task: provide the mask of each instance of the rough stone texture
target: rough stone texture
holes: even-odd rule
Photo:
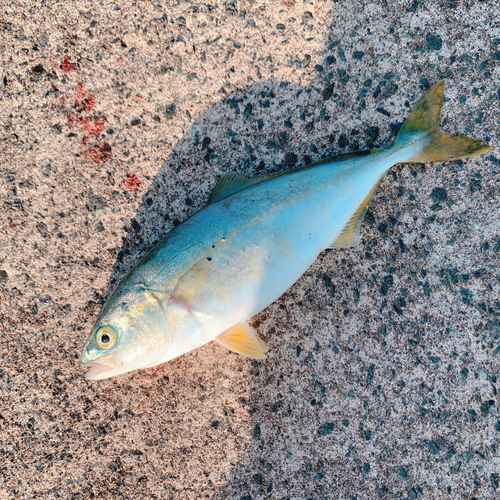
[[[497,1],[423,0],[359,1],[259,0],[136,2],[46,2],[5,0],[0,19],[0,149],[1,153],[0,306],[0,446],[1,498],[315,499],[432,498],[498,498],[500,494],[500,340],[499,201],[500,33]],[[356,249],[326,252],[286,294],[252,321],[272,348],[267,362],[251,362],[211,344],[165,365],[96,383],[86,382],[76,360],[109,289],[155,241],[204,205],[220,173],[234,169],[248,176],[290,168],[342,152],[389,145],[412,106],[430,84],[441,78],[448,79],[442,122],[446,130],[488,140],[493,147],[488,156],[464,162],[396,166],[384,178],[362,228],[362,244]]]

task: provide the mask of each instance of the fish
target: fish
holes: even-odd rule
[[[135,370],[152,367],[176,358],[213,340],[230,350],[254,359],[265,359],[269,348],[248,321],[277,299],[298,280],[323,250],[352,247],[359,244],[361,221],[382,177],[395,163],[441,161],[471,158],[485,153],[491,148],[479,140],[465,136],[453,136],[439,129],[438,125],[445,81],[438,81],[423,95],[388,149],[376,149],[329,158],[301,168],[249,178],[230,171],[220,177],[205,207],[176,227],[138,261],[116,286],[103,307],[81,354],[81,364],[90,380],[104,379]]]

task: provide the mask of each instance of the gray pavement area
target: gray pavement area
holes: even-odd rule
[[[497,0],[296,0],[122,1],[118,2],[2,0],[0,22],[0,499],[146,498],[151,499],[493,499],[500,497],[500,223],[500,16]],[[233,170],[248,176],[285,170],[341,153],[389,145],[415,103],[431,84],[446,79],[442,129],[483,139],[493,147],[486,155],[466,161],[397,165],[383,179],[363,223],[359,247],[324,252],[296,284],[251,322],[271,348],[267,361],[250,361],[213,343],[163,365],[98,382],[87,381],[77,359],[101,307],[116,282],[163,235],[205,205],[219,175]]]

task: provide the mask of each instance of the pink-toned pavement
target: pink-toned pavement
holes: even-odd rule
[[[159,499],[495,499],[500,495],[500,243],[499,212],[500,24],[497,1],[423,0],[293,0],[76,2],[3,1],[0,19],[0,499],[154,498]],[[442,120],[444,130],[474,136],[493,145],[488,155],[468,161],[397,166],[384,178],[362,226],[362,244],[355,249],[326,252],[284,296],[251,321],[271,348],[268,360],[254,363],[212,344],[169,363],[101,382],[87,382],[77,360],[98,312],[114,284],[157,240],[204,205],[221,173],[234,170],[248,176],[287,169],[340,153],[389,145],[415,102],[433,82],[447,79]]]

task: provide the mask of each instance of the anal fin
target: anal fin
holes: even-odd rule
[[[249,325],[247,321],[233,326],[216,337],[215,341],[232,351],[254,359],[265,359],[269,348],[260,338],[252,326]]]
[[[344,228],[334,241],[330,244],[328,248],[350,248],[358,245],[361,241],[360,234],[360,229],[363,218],[366,213],[368,205],[375,194],[379,182],[377,182],[368,195],[358,208]]]

